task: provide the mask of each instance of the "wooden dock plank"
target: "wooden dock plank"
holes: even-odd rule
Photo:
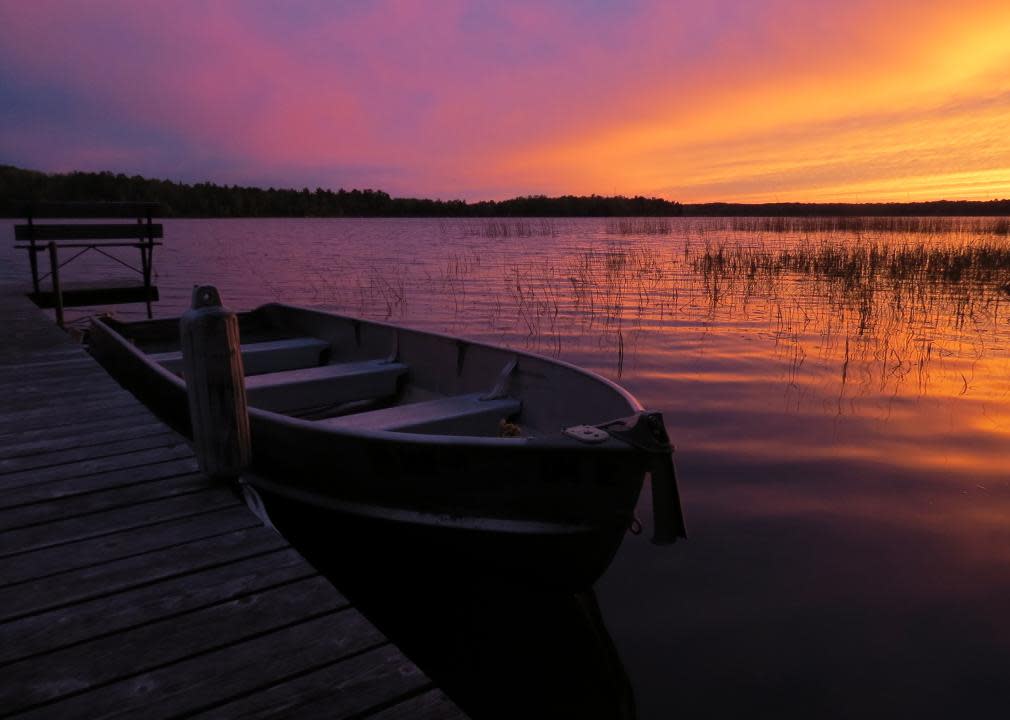
[[[66,606],[0,624],[0,665],[36,654],[46,652],[149,622],[154,618],[163,618],[244,596],[252,592],[311,577],[314,573],[294,550],[282,547],[271,552],[177,576],[117,593],[74,603],[71,613]]]
[[[431,681],[272,529],[262,525],[231,487],[213,483],[200,474],[189,446],[120,386],[10,286],[0,285],[0,307],[14,340],[0,350],[0,522],[0,717],[141,717],[150,720],[203,713],[207,717],[379,717],[403,708],[403,716],[463,717],[459,710],[433,687]]]
[[[183,517],[212,509],[219,509],[235,505],[230,492],[209,488],[181,496],[164,499],[157,499],[123,509],[115,509],[86,516],[69,518],[50,523],[0,532],[0,557],[42,548],[62,545],[127,529],[149,525],[169,519]]]
[[[52,435],[71,434],[78,432],[85,432],[106,427],[113,427],[130,422],[149,422],[156,417],[145,408],[132,405],[125,405],[111,413],[104,410],[98,415],[90,415],[82,410],[74,413],[62,413],[55,416],[50,413],[41,417],[25,419],[11,423],[8,427],[0,427],[0,443],[16,442],[33,438],[45,432]]]
[[[378,713],[368,716],[370,720],[462,720],[466,717],[463,713],[441,690],[434,689],[420,695],[402,701]],[[535,709],[531,707],[530,716],[534,718],[537,714]]]
[[[59,365],[60,374],[68,368],[84,368],[90,371],[94,369],[94,365],[86,354],[82,353],[77,346],[67,344],[65,335],[61,334],[56,337],[61,346],[38,352],[34,352],[30,349],[14,347],[7,348],[7,353],[0,353],[0,379],[17,376],[23,373],[34,371],[41,372],[46,369],[50,372]],[[16,362],[11,360],[11,352],[15,353]]]
[[[44,700],[52,703],[23,714],[23,718],[103,718],[143,713],[145,720],[157,720],[195,712],[262,688],[266,677],[281,680],[296,677],[340,657],[376,647],[388,641],[353,607],[338,611],[327,605],[321,616],[291,625],[276,626],[261,634],[250,633],[225,647],[207,650],[174,663],[133,674],[122,660],[128,647],[130,655],[139,656],[142,669],[149,651],[156,662],[162,655],[131,643],[143,639],[143,631],[152,632],[152,626],[138,629],[138,637],[113,636],[104,647],[85,644],[75,648],[66,671],[54,670],[61,683],[41,683],[30,674],[22,677],[16,664],[5,667],[5,685],[24,688],[17,694],[0,689],[0,703],[16,710]],[[260,596],[262,604],[247,611],[250,629],[272,624],[293,593],[283,588]],[[207,638],[223,634],[216,622],[218,614],[206,611],[195,637],[191,637],[190,625],[178,623],[183,648],[204,647]],[[224,634],[241,633],[242,624],[226,624]],[[104,685],[100,679],[120,673],[123,678]],[[63,661],[56,653],[46,656],[46,661]],[[325,580],[309,580],[324,590]],[[173,642],[167,653],[171,654],[179,650]]]
[[[159,482],[139,483],[102,491],[83,494],[72,497],[28,504],[0,510],[0,528],[7,530],[21,528],[129,506],[135,504],[187,494],[206,489],[207,484],[206,477],[196,472],[181,476],[174,476]]]
[[[115,385],[108,385],[108,378],[102,378],[89,375],[65,380],[57,384],[40,381],[35,385],[22,381],[16,388],[0,389],[4,393],[6,410],[12,412],[47,407],[53,402],[61,403],[64,408],[80,404],[92,404],[109,401],[111,396],[118,393],[120,389]],[[39,399],[42,397],[53,397],[50,401]]]
[[[138,406],[136,400],[131,397],[124,397],[118,395],[76,403],[72,413],[67,412],[67,407],[57,400],[42,402],[30,407],[0,409],[0,433],[12,433],[39,428],[51,428],[72,425],[85,425],[89,422],[99,421],[128,412],[133,415],[151,417],[150,411]]]
[[[35,469],[0,475],[0,490],[14,489],[53,481],[98,474],[104,472],[142,467],[148,464],[192,456],[192,452],[188,444],[179,437],[174,443],[167,446],[124,453],[108,457],[88,459],[74,463],[39,469]]]
[[[263,526],[255,525],[239,529],[225,529],[224,534],[215,534],[145,552],[131,554],[104,562],[86,564],[48,573],[40,566],[14,568],[23,570],[20,577],[0,589],[0,620],[38,612],[125,590],[144,584],[271,552],[285,546],[284,540]],[[75,558],[63,565],[81,562],[81,558]]]
[[[21,471],[34,470],[73,463],[78,464],[83,461],[100,459],[142,450],[177,446],[181,443],[177,434],[162,427],[160,431],[138,437],[122,439],[113,439],[103,443],[76,447],[64,450],[54,450],[47,452],[10,458],[0,459],[0,475],[5,475]]]
[[[37,387],[43,385],[47,388],[53,387],[70,386],[74,391],[98,393],[102,390],[110,389],[117,385],[116,381],[95,364],[87,354],[82,352],[80,347],[71,347],[66,354],[55,360],[13,365],[0,365],[0,388],[7,389],[30,386]],[[91,378],[95,384],[81,384],[80,378]]]
[[[80,377],[78,385],[69,381],[46,387],[36,387],[24,382],[5,396],[5,409],[7,413],[51,407],[54,404],[64,407],[81,404],[109,403],[118,390],[115,386],[105,385],[107,381],[96,377]],[[87,389],[82,388],[80,383],[87,384]]]
[[[43,658],[10,663],[3,668],[5,682],[0,688],[0,707],[17,710],[56,700],[84,689],[99,688],[89,693],[85,702],[91,702],[105,690],[107,696],[117,696],[118,702],[130,701],[126,693],[109,688],[109,684],[182,661],[195,662],[202,669],[187,679],[188,684],[199,684],[208,668],[199,655],[222,648],[226,648],[291,625],[293,611],[301,621],[299,610],[305,597],[314,603],[320,616],[331,615],[348,605],[323,578],[316,577],[237,598],[176,617],[171,617],[47,653]],[[39,682],[36,672],[40,662],[44,663],[49,675],[60,680]],[[95,717],[90,710],[80,706],[77,717]],[[368,636],[368,642],[375,642],[375,636]]]
[[[241,538],[240,533],[248,529],[262,530],[260,523],[246,508],[237,506],[162,522],[158,524],[105,535],[74,544],[70,553],[65,546],[49,547],[0,559],[0,581],[5,585],[32,580],[64,572],[97,567],[114,561],[140,557],[151,552],[172,550],[200,540],[207,539]],[[209,547],[218,547],[220,540],[214,540]],[[152,566],[164,572],[155,559]]]
[[[183,476],[198,471],[198,465],[194,457],[189,456],[150,464],[137,468],[130,468],[91,475],[81,478],[67,478],[20,487],[0,493],[0,508],[22,505],[82,495],[114,488],[126,487],[136,484]]]
[[[0,372],[0,390],[10,393],[23,396],[41,393],[65,392],[78,397],[92,396],[98,398],[116,390],[119,384],[107,374],[103,374],[102,369],[82,363],[68,363],[60,365],[60,374],[53,376],[54,366],[39,367],[13,372]]]
[[[16,398],[33,397],[37,399],[40,394],[64,393],[77,398],[91,397],[97,399],[115,389],[116,383],[107,376],[103,377],[92,367],[85,365],[72,365],[69,370],[60,369],[60,376],[53,377],[54,367],[50,365],[43,368],[27,371],[0,373],[0,391],[7,397]]]
[[[60,434],[50,428],[32,433],[26,432],[15,438],[0,438],[0,458],[9,459],[49,453],[81,447],[97,446],[112,441],[144,437],[164,432],[164,424],[155,419],[133,418],[125,418],[116,423],[104,426],[89,426],[71,434]]]
[[[29,429],[20,428],[7,432],[0,433],[0,449],[15,447],[19,444],[53,439],[55,449],[74,446],[61,443],[71,443],[81,440],[87,441],[92,433],[113,431],[134,426],[157,424],[163,424],[144,408],[138,408],[126,411],[102,419],[89,421],[65,417],[66,422],[58,425],[55,421],[40,427]]]
[[[264,720],[277,717],[296,717],[302,720],[322,719],[337,720],[364,714],[389,702],[391,691],[396,698],[404,697],[430,688],[431,682],[394,646],[386,645],[314,671],[310,673],[207,711],[196,716],[204,720],[226,720],[239,717],[249,720]]]

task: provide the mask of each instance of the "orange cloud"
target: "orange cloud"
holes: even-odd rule
[[[531,193],[644,193],[684,200],[888,200],[1008,196],[1010,88],[1010,4],[973,0],[964,3],[854,0],[842,3],[645,0],[616,4],[563,0],[549,6],[528,0],[497,4],[387,0],[366,4],[308,2],[291,8],[229,0],[151,5],[109,0],[86,3],[0,1],[0,158],[40,169],[63,169],[78,157],[83,169],[109,169],[219,182],[382,187],[394,193],[476,199]]]
[[[788,39],[768,49],[774,56],[755,60],[761,72],[750,71],[735,52],[701,71],[703,81],[685,87],[680,96],[648,117],[632,116],[611,126],[591,128],[575,137],[530,145],[522,152],[502,159],[502,172],[543,176],[546,183],[583,190],[616,187],[692,201],[889,200],[940,198],[987,198],[1010,195],[1010,145],[1005,132],[1010,120],[1010,42],[1010,5],[980,4],[976,7],[921,7],[917,14],[894,18],[868,7],[856,26],[831,37]]]

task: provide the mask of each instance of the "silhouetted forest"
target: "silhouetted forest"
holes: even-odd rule
[[[823,216],[827,217],[886,216],[997,216],[1010,215],[1010,199],[984,201],[939,201],[894,203],[769,203],[759,204],[723,203],[683,204],[683,215],[687,216],[756,217],[806,217]]]
[[[774,203],[758,204],[724,203],[683,204],[658,198],[611,196],[529,196],[500,201],[466,202],[462,200],[438,200],[415,198],[394,198],[380,190],[273,189],[217,185],[213,183],[186,184],[106,172],[43,173],[0,164],[0,217],[23,217],[28,206],[41,201],[135,201],[160,203],[164,217],[471,217],[694,216],[1010,216],[1010,200],[891,203]]]
[[[499,217],[650,216],[676,216],[682,213],[681,204],[656,198],[633,197],[567,196],[551,198],[544,196],[518,197],[510,200],[467,203],[461,200],[448,201],[411,198],[394,198],[380,190],[303,190],[225,186],[209,183],[187,184],[105,172],[44,173],[0,165],[0,217],[23,217],[27,207],[39,202],[102,201],[159,202],[165,217]]]

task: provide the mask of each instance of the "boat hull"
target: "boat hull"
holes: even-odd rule
[[[271,484],[250,479],[263,503],[271,522],[298,547],[300,539],[314,546],[314,551],[344,559],[353,553],[353,563],[368,565],[381,572],[383,567],[410,567],[412,571],[435,580],[493,579],[513,584],[567,591],[579,591],[590,587],[607,569],[622,542],[625,529],[574,528],[543,528],[532,532],[502,525],[475,526],[432,523],[429,519],[411,520],[406,512],[397,517],[337,507],[326,498],[307,499]],[[320,547],[320,538],[325,538],[325,547]]]
[[[362,537],[367,543],[365,551],[376,554],[408,552],[449,572],[493,574],[542,585],[580,590],[591,585],[609,565],[630,525],[648,465],[648,457],[618,439],[591,445],[559,434],[540,438],[497,438],[385,432],[348,432],[257,408],[249,408],[253,470],[246,480],[264,498],[268,511],[287,534],[309,519],[317,528],[330,528],[335,537]],[[150,359],[128,336],[130,327],[96,320],[89,337],[90,350],[118,381],[139,396],[152,410],[185,436],[192,436],[184,380]],[[144,323],[138,334],[154,335],[168,326]],[[325,328],[325,316],[313,310],[310,321]]]

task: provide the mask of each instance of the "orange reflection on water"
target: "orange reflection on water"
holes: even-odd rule
[[[846,222],[856,229],[825,231],[823,220],[684,221],[668,235],[610,235],[588,247],[554,248],[549,267],[541,260],[509,266],[503,295],[498,295],[495,331],[516,342],[586,364],[622,380],[648,404],[664,410],[680,444],[699,454],[723,454],[755,461],[870,463],[907,472],[942,471],[957,477],[999,477],[1003,472],[1006,425],[994,420],[1010,399],[1010,224],[1000,219],[885,219]],[[481,284],[495,288],[497,268],[482,269]]]
[[[820,468],[842,466],[883,479],[892,473],[939,474],[954,486],[990,485],[1003,473],[1010,414],[1010,222],[1006,218],[956,219],[939,218],[512,219],[409,221],[312,220],[292,221],[180,221],[170,229],[179,249],[160,266],[161,314],[176,314],[187,306],[190,284],[207,267],[221,268],[215,277],[229,305],[248,308],[271,300],[323,305],[344,313],[409,324],[542,352],[594,369],[626,385],[646,406],[663,411],[679,452],[692,462],[731,461],[742,466],[784,462]]]

